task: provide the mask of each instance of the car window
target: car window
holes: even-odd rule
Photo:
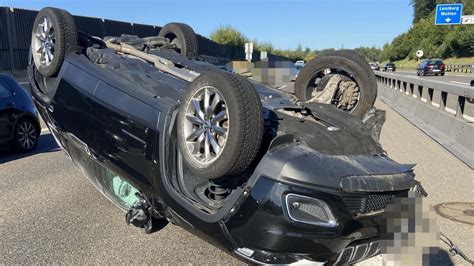
[[[0,98],[3,98],[12,96],[13,94],[9,87],[7,85],[3,80],[0,80]]]

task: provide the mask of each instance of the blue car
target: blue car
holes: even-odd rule
[[[33,103],[31,95],[10,76],[8,75],[0,74],[0,147],[1,149],[13,147],[22,152],[28,152],[34,150],[37,144],[40,132],[40,126],[38,113]]]

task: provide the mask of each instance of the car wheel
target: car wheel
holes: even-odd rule
[[[372,73],[370,66],[365,57],[360,54],[354,50],[346,49],[341,49],[343,50],[338,50],[326,53],[325,55],[332,55],[345,57],[349,58],[357,63],[363,68],[364,68],[367,73],[373,81],[376,85],[377,84],[377,80],[375,74],[376,73]]]
[[[193,30],[189,25],[181,23],[169,23],[164,26],[160,31],[158,35],[169,39],[171,43],[175,45],[175,50],[185,56],[190,57],[196,57],[198,54],[198,47],[196,35]]]
[[[318,90],[317,81],[327,75],[333,75],[338,74],[342,77],[342,81],[338,87],[335,95],[341,96],[332,99],[332,104],[345,111],[357,117],[363,117],[366,113],[374,104],[377,94],[377,83],[373,71],[369,71],[369,64],[359,55],[357,56],[353,53],[343,53],[326,54],[315,58],[305,66],[299,74],[295,81],[295,95],[302,101],[309,101],[314,100],[314,92]],[[341,86],[349,83],[356,85],[354,86]]]
[[[239,175],[246,171],[257,156],[261,144],[263,132],[263,118],[261,100],[252,84],[244,79],[228,73],[220,72],[207,72],[198,77],[191,83],[190,88],[184,97],[179,110],[177,122],[178,145],[184,162],[191,172],[197,176],[207,179],[213,179],[226,176],[231,177]]]
[[[441,76],[445,76],[445,73],[441,73]]]
[[[60,69],[67,51],[71,46],[75,46],[77,43],[77,32],[75,24],[71,14],[64,10],[47,7],[41,10],[36,17],[33,27],[31,43],[32,55],[35,66],[41,74],[48,77],[56,75]]]
[[[15,147],[19,150],[24,152],[28,152],[34,150],[37,144],[39,136],[39,129],[37,125],[30,119],[22,119],[16,124],[14,135],[15,133]]]

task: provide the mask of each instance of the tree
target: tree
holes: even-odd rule
[[[272,53],[274,49],[273,44],[269,42],[259,42],[256,40],[254,40],[254,47],[259,51],[265,51],[269,53]]]
[[[411,0],[411,4],[414,10],[414,14],[413,23],[417,23],[420,19],[428,17],[433,11],[435,9],[436,5],[436,0]]]
[[[242,33],[236,29],[229,25],[225,25],[227,26],[221,26],[211,33],[210,38],[212,40],[217,43],[227,45],[240,46],[244,46],[244,45],[248,40],[248,38]]]
[[[380,58],[382,51],[381,49],[374,47],[358,47],[360,48],[355,48],[356,51],[362,55],[370,62],[376,62],[380,60]]]

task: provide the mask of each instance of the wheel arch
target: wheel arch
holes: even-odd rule
[[[33,123],[36,127],[39,133],[41,132],[41,126],[39,120],[35,114],[27,112],[26,112],[19,114],[16,118],[14,123],[14,127],[13,128],[15,129],[19,122],[23,120],[29,120],[33,122]],[[14,134],[14,129],[12,132],[12,137]]]

